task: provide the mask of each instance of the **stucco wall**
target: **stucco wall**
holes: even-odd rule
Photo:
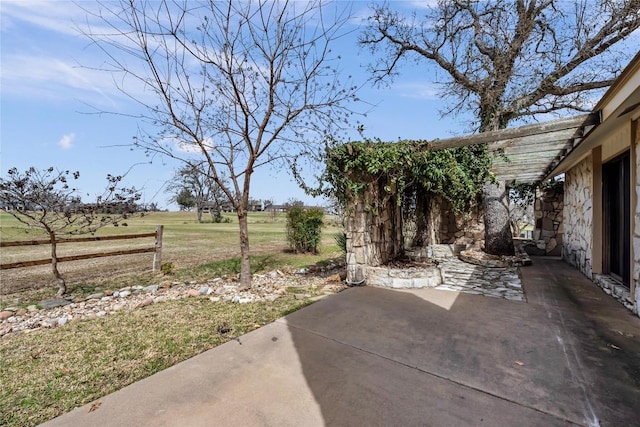
[[[563,255],[567,262],[579,269],[588,277],[592,279],[592,264],[591,260],[592,246],[592,160],[589,156],[565,174],[565,185],[563,219],[564,225],[563,247],[564,247]]]

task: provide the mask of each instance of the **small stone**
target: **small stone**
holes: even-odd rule
[[[32,312],[38,311],[38,307],[35,305],[30,305],[27,307],[27,311]]]
[[[210,297],[209,300],[213,302],[218,302],[222,299],[219,297]]]
[[[65,299],[56,298],[52,299],[40,301],[39,305],[44,309],[50,309],[58,307],[61,307],[70,304],[70,301],[69,301]]]
[[[294,273],[297,274],[302,275],[307,274],[308,270],[306,268],[302,268],[298,270]]]
[[[226,295],[223,297],[223,301],[226,302],[232,301],[232,297],[228,295]]]
[[[160,296],[153,298],[153,303],[157,303],[164,302],[168,300],[168,297],[166,296]]]
[[[94,314],[98,317],[103,317],[107,315],[107,312],[105,311],[98,311],[98,312]]]
[[[131,291],[125,290],[126,291],[121,291],[118,296],[120,298],[125,298],[131,295]]]
[[[109,296],[113,295],[114,290],[104,290],[103,292],[105,296]]]
[[[11,311],[2,310],[4,311],[0,311],[0,321],[3,321],[8,319],[13,316],[14,316],[14,313]]]
[[[86,298],[87,300],[96,299],[100,299],[105,296],[105,294],[101,292],[97,293],[95,293],[91,295],[90,295]]]
[[[112,295],[113,298],[116,298],[120,296],[121,291],[114,291]]]
[[[26,309],[22,308],[20,309],[16,312],[17,317],[18,316],[23,316],[27,314],[28,313]]]
[[[17,307],[7,307],[2,311],[9,311],[14,312],[14,313],[18,311],[20,309]]]
[[[206,295],[211,293],[210,290],[211,289],[207,286],[201,286],[198,291],[199,295]]]
[[[58,319],[53,318],[55,319],[46,319],[41,322],[41,327],[48,328],[53,328],[58,325]]]
[[[192,297],[199,296],[200,294],[198,290],[193,289],[189,289],[187,292],[187,296]]]
[[[120,304],[114,304],[111,308],[111,310],[115,312],[118,311],[122,310],[124,307],[124,305]]]
[[[252,299],[250,298],[238,298],[237,303],[242,304],[244,304],[252,302]]]
[[[166,289],[171,288],[172,286],[172,282],[170,281],[163,281],[160,285],[161,288]]]
[[[132,287],[131,286],[128,286],[124,287],[118,290],[122,292],[123,291],[131,291],[132,289]]]
[[[146,298],[137,304],[134,308],[142,308],[150,305],[154,303],[154,302],[153,298]]]
[[[67,317],[62,317],[57,320],[57,322],[58,326],[62,326],[66,324],[67,323],[69,319],[65,318]]]
[[[96,313],[92,312],[88,312],[90,313],[85,314],[84,319],[87,320],[91,320],[97,318],[97,317]]]
[[[153,293],[157,292],[159,288],[158,285],[152,285],[145,287],[143,290],[148,293]]]

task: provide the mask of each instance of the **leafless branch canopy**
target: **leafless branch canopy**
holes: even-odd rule
[[[431,60],[444,72],[442,93],[454,101],[449,112],[474,111],[479,120],[477,127],[480,131],[502,128],[514,119],[566,109],[586,111],[591,107],[590,91],[608,87],[635,51],[631,43],[623,50],[623,43],[640,25],[640,0],[561,1],[557,0],[441,0],[422,17],[415,15],[406,17],[392,10],[389,4],[375,7],[367,28],[359,41],[379,56],[370,69],[375,83],[385,82],[397,75],[400,65],[407,60]]]
[[[338,67],[339,56],[330,50],[330,44],[345,33],[343,27],[349,17],[349,11],[317,1],[304,2],[274,1],[145,1],[121,0],[116,8],[103,3],[99,12],[91,12],[105,25],[86,29],[85,34],[103,50],[110,60],[103,68],[115,74],[119,88],[145,107],[144,119],[161,129],[159,134],[142,134],[135,143],[144,149],[179,159],[195,167],[204,159],[209,166],[214,179],[238,209],[247,200],[251,174],[256,167],[319,150],[326,139],[347,125],[351,112],[349,103],[355,100],[355,87],[339,77]],[[133,95],[132,86],[144,87],[150,96]]]

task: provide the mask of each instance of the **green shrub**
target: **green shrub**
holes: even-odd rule
[[[166,262],[161,265],[161,272],[166,275],[169,275],[173,273],[175,269],[175,265],[171,262]]]
[[[286,229],[288,242],[292,250],[297,253],[303,253],[308,252],[317,253],[320,240],[323,223],[324,211],[320,208],[312,208],[306,209],[300,206],[294,206],[287,212],[287,224]]]

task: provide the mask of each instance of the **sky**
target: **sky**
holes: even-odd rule
[[[118,175],[127,174],[123,184],[141,189],[143,203],[156,203],[161,207],[175,209],[168,201],[167,184],[180,164],[168,158],[155,157],[151,163],[142,151],[131,149],[131,143],[141,123],[130,116],[139,113],[139,106],[119,92],[110,73],[90,69],[94,65],[103,63],[105,58],[77,28],[81,26],[95,24],[78,5],[91,9],[96,3],[86,0],[72,1],[0,0],[1,29],[0,130],[0,175],[4,177],[9,168],[15,167],[22,171],[32,166],[42,170],[52,166],[57,169],[79,171],[81,176],[76,185],[91,199],[105,188],[107,174]],[[351,32],[334,46],[344,60],[340,67],[343,74],[353,76],[355,83],[362,86],[358,94],[366,104],[367,116],[360,118],[368,137],[389,141],[401,139],[436,139],[469,133],[467,117],[441,117],[440,112],[447,107],[438,95],[438,88],[433,84],[434,70],[424,61],[418,66],[405,66],[400,76],[387,87],[379,88],[370,84],[367,69],[371,54],[358,46],[357,39],[364,25],[362,18],[369,15],[369,1],[351,1],[353,17],[348,25]],[[256,170],[252,183],[251,197],[255,199],[269,199],[279,204],[295,198],[310,204],[323,204],[324,200],[313,200],[300,189],[286,169],[266,166]],[[408,12],[419,9],[429,2],[393,1],[393,7]],[[358,141],[361,137],[354,131],[350,138]]]
[[[31,166],[42,169],[52,166],[57,169],[79,171],[80,177],[76,184],[89,199],[104,190],[107,174],[119,175],[127,173],[124,184],[142,189],[144,203],[154,202],[163,207],[176,208],[169,204],[165,188],[179,164],[167,158],[154,158],[152,164],[142,151],[131,150],[130,145],[140,123],[125,114],[134,114],[139,107],[118,92],[109,74],[87,68],[104,60],[86,37],[79,33],[77,26],[87,22],[87,15],[78,5],[68,1],[2,0],[0,4],[1,23],[0,140],[0,173],[4,178],[8,169],[14,167],[24,171]],[[437,96],[437,90],[425,76],[425,68],[410,69],[388,88],[376,88],[367,82],[369,76],[366,70],[369,54],[357,45],[361,17],[367,16],[369,2],[353,2],[354,17],[349,24],[354,31],[334,46],[345,60],[340,66],[344,75],[353,75],[356,83],[362,86],[359,95],[366,103],[367,116],[360,118],[367,136],[391,141],[399,139],[429,139],[460,134],[461,130],[455,119],[442,120],[439,111],[443,106]],[[252,184],[251,197],[282,203],[292,199],[321,204],[323,200],[313,200],[298,187],[286,169],[266,167],[256,170]],[[410,10],[418,6],[412,2],[401,2],[396,5]],[[93,3],[85,0],[78,3],[84,7],[93,7]],[[355,132],[351,139],[361,139]]]

